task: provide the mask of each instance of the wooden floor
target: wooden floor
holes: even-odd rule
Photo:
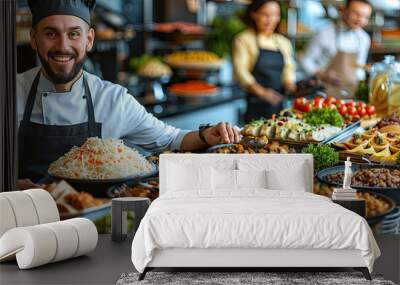
[[[28,270],[19,270],[15,262],[4,263],[0,265],[0,284],[5,285],[30,284],[34,285],[53,284],[115,284],[121,274],[134,271],[130,256],[131,244],[131,239],[120,243],[115,243],[111,241],[110,235],[100,235],[98,245],[96,250],[87,256],[80,257]],[[381,235],[376,238],[383,255],[375,262],[374,273],[379,273],[384,275],[385,279],[391,280],[400,285],[400,235]]]

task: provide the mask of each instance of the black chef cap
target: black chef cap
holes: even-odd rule
[[[70,15],[75,16],[80,18],[86,22],[90,25],[90,13],[93,9],[95,5],[96,0],[27,0],[32,14],[32,26],[34,26],[41,20],[46,17],[54,15]]]

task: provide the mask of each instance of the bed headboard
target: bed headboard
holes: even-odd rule
[[[300,168],[301,174],[304,178],[300,183],[304,184],[299,186],[309,192],[313,192],[313,156],[310,154],[162,154],[160,157],[159,169],[160,185],[160,195],[165,194],[169,189],[165,186],[170,184],[171,175],[168,174],[169,166],[173,164],[183,165],[188,169],[207,166],[217,166],[229,169],[238,169],[238,165],[244,162],[244,163],[269,169],[276,169],[280,171],[284,171],[285,179],[292,179],[295,175],[293,166],[302,163],[302,167]]]

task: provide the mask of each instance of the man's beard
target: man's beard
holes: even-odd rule
[[[50,80],[55,84],[65,84],[71,81],[78,75],[81,70],[86,59],[86,55],[81,59],[83,60],[77,61],[75,62],[71,71],[67,73],[65,72],[54,72],[51,67],[48,61],[47,61],[38,53],[39,58],[46,73]]]

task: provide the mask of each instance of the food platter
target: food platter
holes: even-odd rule
[[[375,196],[375,198],[384,200],[384,201],[390,205],[388,209],[384,212],[368,218],[367,220],[369,224],[373,225],[378,223],[382,221],[386,216],[393,212],[393,211],[396,207],[396,204],[393,199],[392,199],[386,195],[379,193],[377,193],[370,191],[365,190],[364,193],[370,193],[370,195]]]
[[[84,179],[73,179],[49,175],[47,177],[47,181],[55,181],[64,180],[71,184],[75,188],[80,191],[84,191],[89,193],[96,197],[107,197],[107,192],[108,188],[114,185],[124,183],[130,181],[138,181],[145,178],[154,176],[158,174],[158,166],[150,161],[153,167],[153,170],[147,174],[141,175],[134,175],[122,178],[110,179],[98,179],[94,180]]]
[[[69,213],[61,214],[60,212],[60,217],[62,220],[71,218],[78,217],[86,218],[91,220],[95,220],[104,216],[110,212],[111,210],[111,202],[107,202],[99,206],[88,208],[81,211],[75,214],[71,214]]]
[[[396,206],[394,201],[386,195],[372,191],[366,190],[357,190],[357,195],[356,193],[358,199],[364,199],[366,202],[366,219],[370,225],[377,224],[391,215],[395,212]],[[314,186],[314,194],[325,196],[331,198],[333,191],[332,187],[320,182],[315,181]]]
[[[222,64],[222,59],[221,61],[211,62],[181,62],[165,59],[165,62],[173,68],[185,69],[202,70],[219,70]]]
[[[329,142],[332,146],[340,150],[340,154],[341,158],[351,157],[353,161],[364,163],[369,161],[375,163],[379,163],[385,165],[395,165],[400,159],[400,116],[393,115],[386,117],[365,126],[364,121],[361,122],[361,127],[354,130],[354,131],[335,138]]]
[[[340,130],[336,131],[331,134],[327,133],[324,134],[324,127],[316,131],[322,133],[325,139],[316,140],[309,137],[306,139],[302,138],[301,140],[291,138],[291,134],[292,130],[289,129],[289,134],[283,137],[277,136],[277,127],[273,138],[271,135],[262,135],[262,127],[269,124],[267,120],[262,124],[257,122],[248,124],[244,127],[250,128],[248,130],[256,123],[263,126],[261,127],[255,126],[255,128],[261,128],[261,131],[259,131],[259,134],[254,135],[246,134],[246,130],[242,130],[242,135],[246,138],[250,138],[254,140],[266,138],[269,142],[276,142],[287,145],[300,150],[309,144],[328,144],[331,142],[341,138],[342,137],[348,137],[352,135],[356,129],[360,126],[360,122],[358,121],[345,126]],[[296,124],[300,124],[307,125],[300,121],[291,119],[288,120],[293,120]],[[294,130],[294,132],[299,132],[298,130]]]
[[[290,148],[286,145],[282,145],[276,142],[272,142],[267,144],[263,146],[251,146],[240,143],[238,144],[222,144],[213,146],[207,149],[207,153],[230,154],[245,154],[243,153],[252,154],[261,154],[278,153],[282,154],[293,153],[296,151]]]
[[[223,60],[215,54],[210,52],[197,50],[191,51],[179,51],[165,56],[164,61],[173,68],[187,69],[200,70],[218,70],[222,66]]]
[[[394,200],[397,205],[400,205],[400,188],[396,187],[388,187],[366,186],[352,185],[352,188],[362,191],[371,191],[379,194],[383,194],[389,197]],[[340,165],[336,166],[322,170],[317,173],[317,179],[321,182],[328,185],[335,187],[340,187],[343,185],[339,182],[334,182],[327,178],[330,174],[343,173],[344,171],[344,165]],[[385,168],[386,169],[400,169],[399,166],[382,165],[374,164],[368,165],[354,164],[353,162],[352,169],[353,173],[358,170],[373,169]]]
[[[214,96],[218,94],[218,88],[214,84],[210,84],[204,81],[198,80],[190,80],[185,82],[179,83],[175,83],[171,84],[168,88],[168,94],[174,96],[187,98],[206,97]]]
[[[344,137],[345,138],[349,138],[361,125],[361,121],[356,121],[356,122],[348,124],[343,130],[327,139],[322,142],[322,144],[329,144],[336,141],[342,141]]]
[[[72,184],[115,184],[124,182],[132,180],[137,180],[153,176],[158,174],[158,167],[156,164],[149,162],[152,166],[153,170],[150,172],[146,174],[139,174],[120,178],[110,179],[75,179],[64,177],[56,176],[49,174],[48,175],[50,178],[57,179],[61,180],[62,179]]]
[[[159,180],[158,176],[156,177],[150,177],[143,179],[139,181],[135,180],[129,181],[115,185],[111,186],[107,191],[107,196],[111,198],[120,197],[136,196],[141,197],[146,197],[152,200],[158,197],[159,193],[159,188],[158,184]]]

